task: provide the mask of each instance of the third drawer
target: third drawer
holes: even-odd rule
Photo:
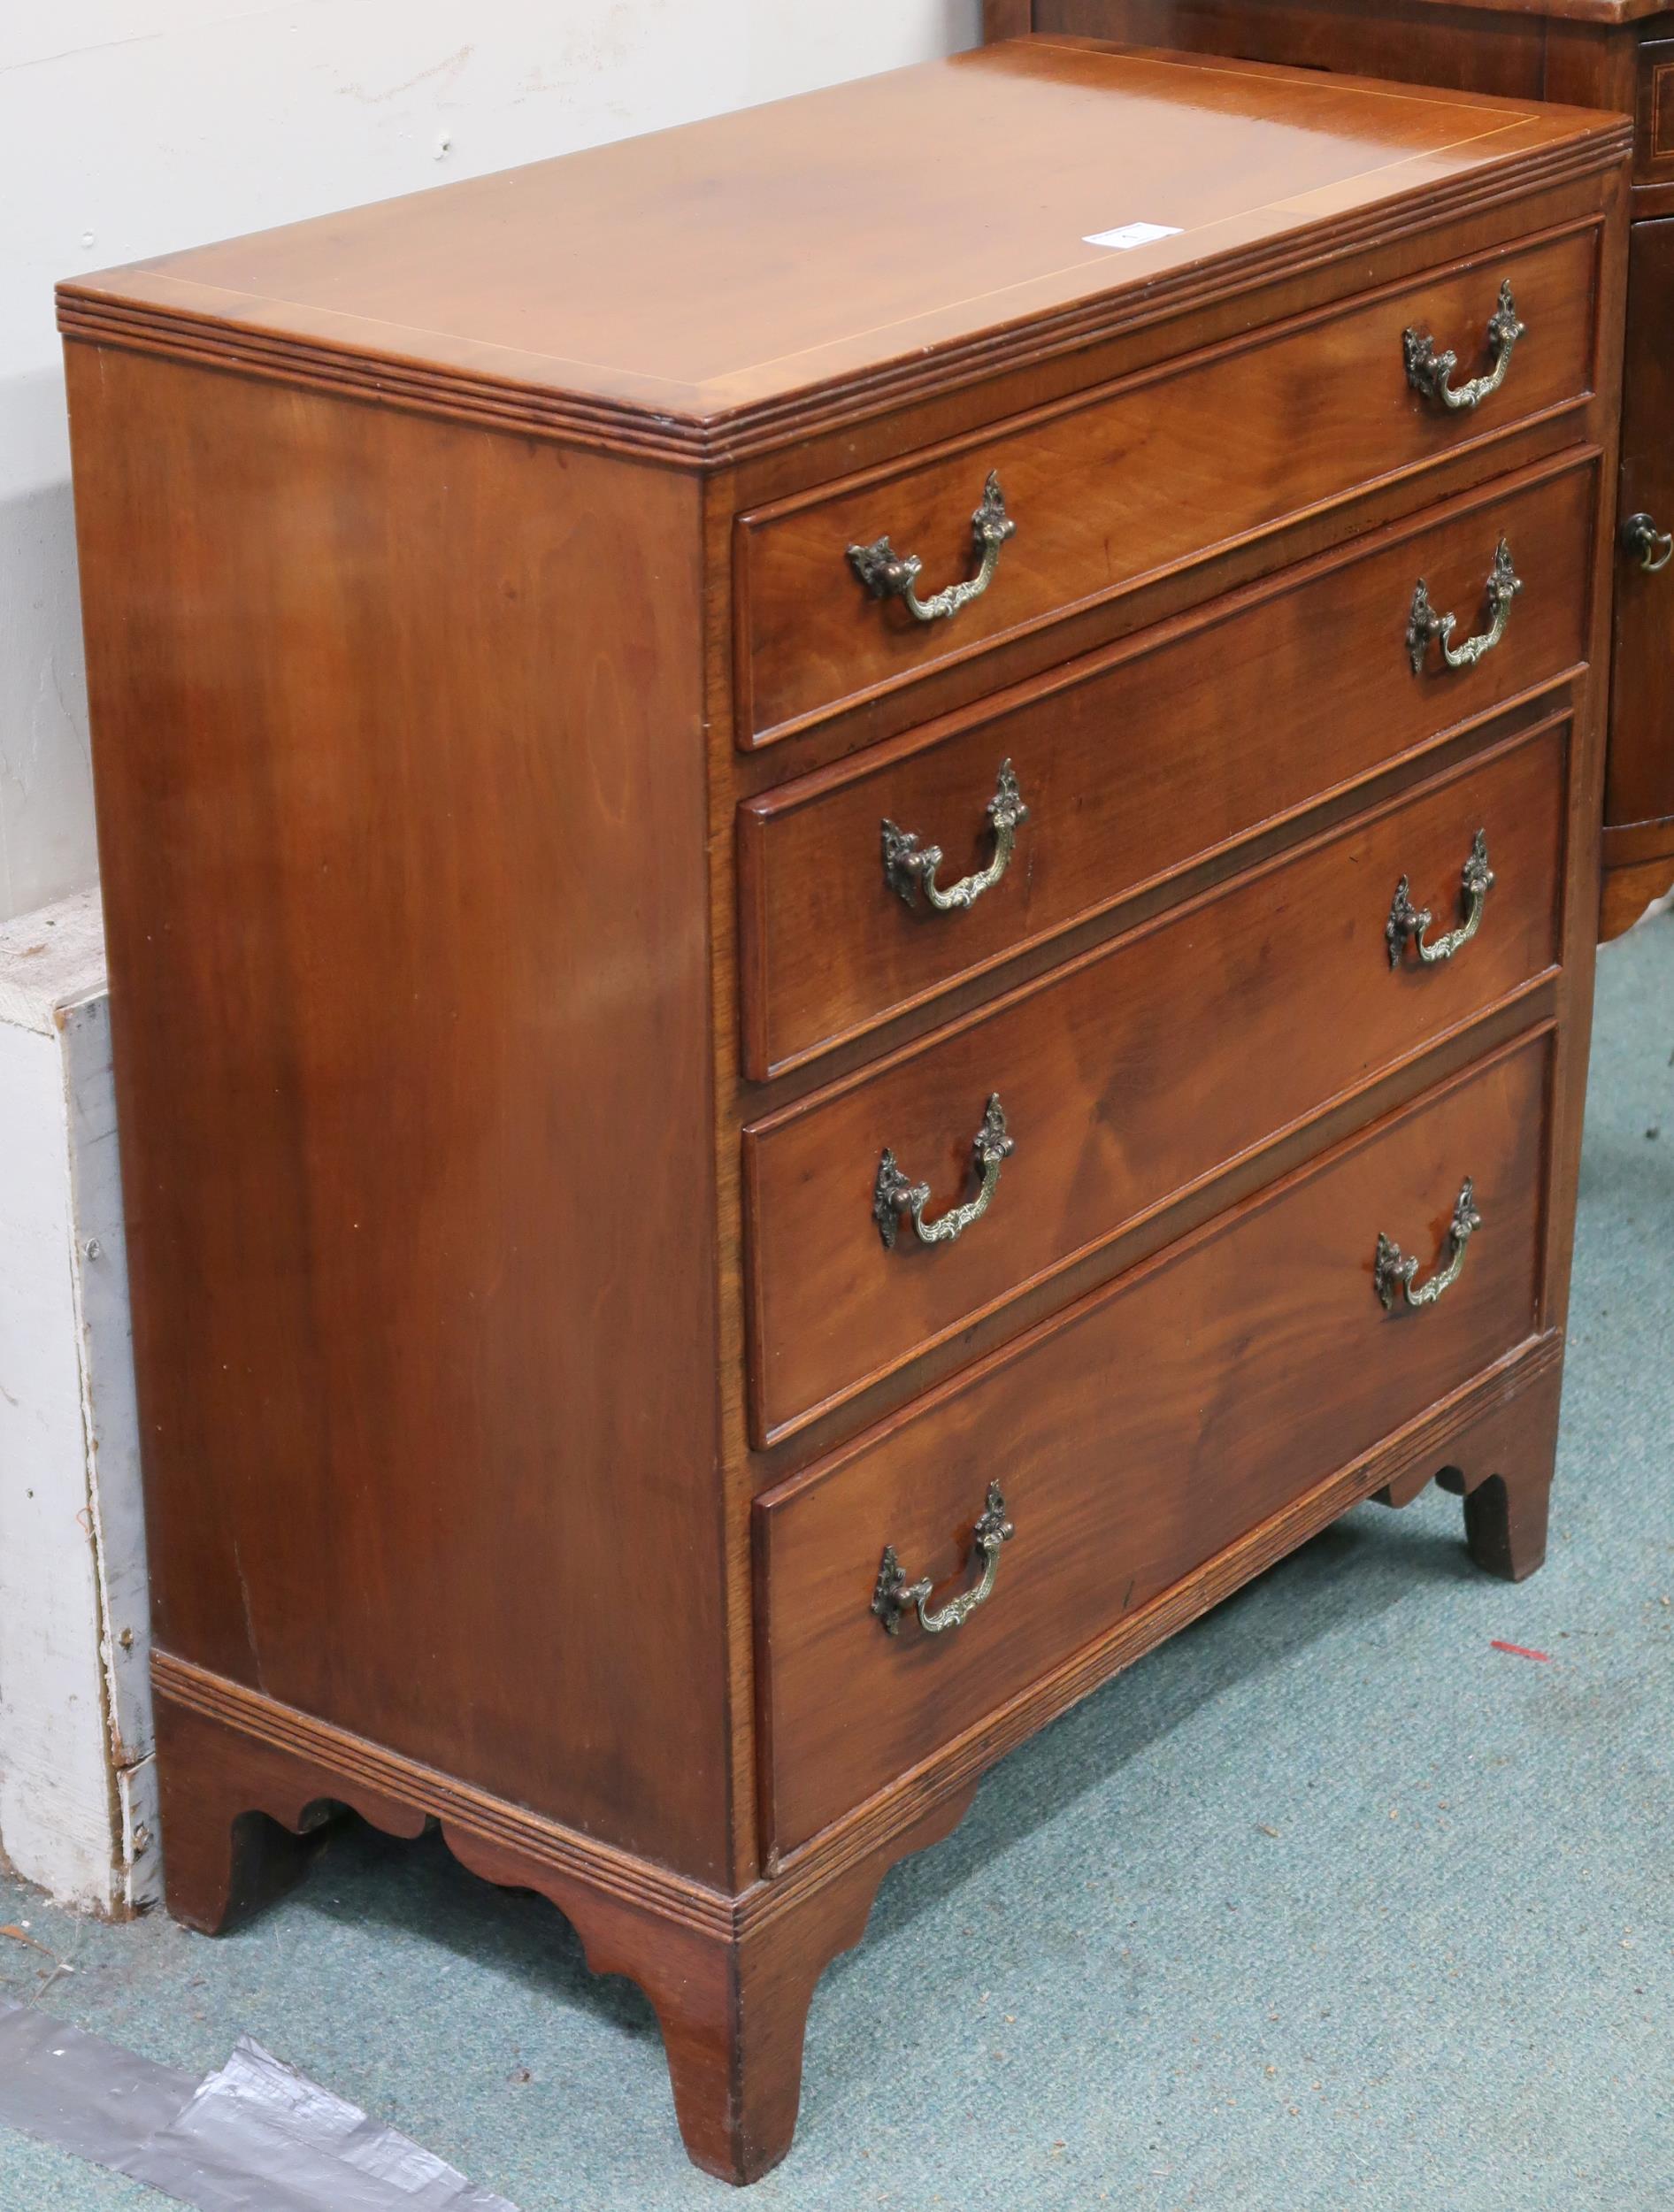
[[[1559,959],[1570,723],[1555,719],[1290,852],[832,1088],[805,1099],[744,1131],[750,1307],[752,1435],[758,1445],[774,1441],[1353,1094],[1547,973]],[[991,1202],[954,1236],[944,1217],[979,1199],[986,1179]],[[1432,917],[1420,938],[1410,918]]]

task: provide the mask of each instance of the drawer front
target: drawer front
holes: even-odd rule
[[[877,1067],[745,1132],[752,1306],[752,1410],[756,1441],[769,1442],[1115,1235],[1169,1199],[1302,1122],[1552,967],[1557,959],[1569,726],[1559,722],[1247,876]],[[1434,918],[1426,944],[1465,920],[1464,869],[1480,829],[1495,882],[1482,896],[1480,932],[1451,957],[1425,964],[1409,941],[1393,968],[1386,933],[1399,879]],[[905,1203],[883,1206],[889,1244],[873,1208],[886,1172],[927,1189],[925,1232],[979,1196],[976,1135],[995,1095],[1012,1150],[987,1170],[992,1202],[956,1236],[922,1242]]]
[[[764,1079],[1226,847],[1579,664],[1586,646],[1597,465],[1591,460],[1462,501],[1050,678],[1021,703],[962,715],[946,730],[786,784],[743,806],[738,820],[745,1072]],[[1469,667],[1451,668],[1433,644],[1415,672],[1404,634],[1420,578],[1435,608],[1457,611],[1460,637],[1480,624],[1497,542],[1504,537],[1522,585],[1500,644]],[[999,777],[1009,761],[1025,816],[1002,851]],[[928,880],[916,861],[933,845],[945,856]],[[976,877],[970,904],[939,909],[934,899],[956,895]],[[888,825],[917,839],[905,854]]]
[[[1106,598],[1587,393],[1593,368],[1597,232],[1593,227],[1499,253],[1244,342],[1190,357],[1049,414],[998,426],[954,448],[740,519],[737,534],[741,742],[749,746],[786,735],[842,705],[906,683],[1014,634]],[[994,550],[988,588],[950,616],[919,621],[899,595],[874,596],[848,555],[887,535],[895,555],[921,559],[920,602],[977,570],[974,524],[992,471],[1015,532]],[[1451,410],[1409,382],[1402,334],[1409,327],[1458,354],[1455,385],[1489,366],[1488,328],[1504,279],[1524,326],[1501,387],[1474,409]]]
[[[1547,1047],[1537,1037],[1424,1101],[1171,1250],[851,1448],[765,1495],[756,1506],[775,1846],[794,1847],[1501,1356],[1530,1335],[1536,1316]],[[871,1609],[887,1544],[907,1578],[930,1578],[934,1607],[971,1587],[972,1528],[996,1479],[1014,1534],[998,1548],[992,1594],[955,1630],[927,1635],[910,1611],[892,1636]],[[1456,1279],[1432,1305],[1385,1310],[1373,1284],[1377,1240],[1384,1233],[1421,1261],[1417,1286],[1448,1253],[1451,1218],[1467,1174],[1479,1219]]]

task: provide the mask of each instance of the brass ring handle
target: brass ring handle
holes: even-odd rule
[[[1449,381],[1458,365],[1456,354],[1450,350],[1438,352],[1432,339],[1410,326],[1402,334],[1407,378],[1415,391],[1450,411],[1471,411],[1499,389],[1506,379],[1514,349],[1527,329],[1517,314],[1510,280],[1507,280],[1501,285],[1498,304],[1487,325],[1488,350],[1494,364],[1492,371],[1455,388]]]
[[[887,534],[865,546],[852,544],[846,549],[849,561],[863,584],[877,599],[900,597],[917,621],[926,623],[952,616],[985,592],[994,577],[1002,544],[1015,534],[1016,525],[1007,515],[997,472],[988,473],[981,502],[971,518],[973,545],[979,565],[971,578],[945,588],[928,599],[919,600],[915,587],[923,565],[918,556],[895,554]]]
[[[1674,557],[1674,534],[1660,532],[1649,513],[1639,512],[1626,518],[1620,526],[1620,541],[1624,549],[1636,559],[1639,566],[1647,573],[1658,573],[1667,567]]]
[[[1424,934],[1434,920],[1430,910],[1416,910],[1409,897],[1409,879],[1404,875],[1398,881],[1386,931],[1391,968],[1400,967],[1408,941],[1415,943],[1422,964],[1436,964],[1451,959],[1477,935],[1484,915],[1486,895],[1497,880],[1488,863],[1486,829],[1478,829],[1462,872],[1462,894],[1466,917],[1459,926],[1432,942],[1426,943]]]
[[[987,867],[943,889],[934,880],[944,855],[939,846],[922,847],[918,836],[885,818],[881,825],[884,873],[887,885],[910,907],[915,905],[917,892],[921,887],[932,909],[941,913],[967,909],[1003,878],[1013,854],[1017,829],[1028,819],[1029,810],[1023,801],[1010,759],[1006,759],[999,770],[995,795],[986,809],[994,836],[994,855]]]
[[[1500,643],[1506,633],[1512,601],[1524,587],[1514,569],[1507,539],[1500,539],[1486,588],[1490,626],[1455,646],[1451,640],[1458,620],[1455,614],[1436,615],[1430,600],[1426,583],[1421,578],[1415,588],[1405,636],[1413,674],[1422,673],[1430,643],[1439,639],[1446,666],[1456,670],[1471,668]]]
[[[930,1635],[957,1628],[989,1599],[994,1586],[1000,1548],[1014,1535],[998,1482],[988,1484],[985,1509],[973,1525],[971,1558],[982,1562],[978,1583],[938,1609],[928,1607],[933,1584],[928,1577],[909,1584],[893,1545],[885,1548],[871,1608],[889,1635],[897,1635],[907,1609],[916,1609],[921,1626]]]
[[[1482,1225],[1474,1203],[1473,1180],[1467,1178],[1462,1187],[1448,1231],[1448,1256],[1444,1265],[1419,1289],[1413,1286],[1419,1263],[1417,1258],[1405,1256],[1394,1242],[1381,1233],[1378,1239],[1374,1265],[1374,1286],[1386,1311],[1393,1309],[1398,1290],[1407,1305],[1417,1310],[1436,1302],[1461,1275],[1471,1236]]]
[[[923,1212],[932,1195],[928,1184],[913,1184],[898,1165],[892,1149],[884,1149],[875,1181],[872,1214],[886,1249],[894,1248],[902,1209],[908,1210],[918,1241],[927,1245],[953,1241],[986,1213],[998,1187],[1003,1161],[1014,1149],[998,1094],[990,1096],[973,1147],[982,1182],[976,1197],[931,1222],[925,1222]]]

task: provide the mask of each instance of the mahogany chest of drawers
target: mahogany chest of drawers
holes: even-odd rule
[[[212,1930],[282,1885],[332,1807],[411,1835],[433,1817],[466,1865],[546,1894],[657,2007],[691,2155],[747,2181],[788,2147],[810,1993],[897,1855],[942,1835],[1002,1751],[1358,1500],[1452,1483],[1478,1562],[1516,1578],[1540,1563],[1554,1447],[1594,939],[1629,127],[1600,113],[1035,40],[63,287],[154,1581],[169,1903]]]
[[[1674,886],[1674,11],[1657,0],[984,0],[988,35],[1008,39],[1034,29],[1455,87],[1519,97],[1544,97],[1625,112],[1634,118],[1630,266],[1620,471],[1617,487],[1612,687],[1602,835],[1601,936],[1616,936]]]

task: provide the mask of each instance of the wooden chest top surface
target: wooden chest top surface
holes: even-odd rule
[[[170,348],[250,359],[242,333],[316,373],[343,355],[414,365],[423,373],[571,396],[581,408],[695,431],[741,411],[794,411],[797,395],[876,381],[1039,319],[1124,319],[1163,300],[1286,269],[1430,203],[1604,159],[1623,126],[1600,114],[1190,57],[1126,53],[1087,41],[1015,42],[78,280],[61,289],[66,326],[110,336],[111,321]],[[1171,232],[1130,250],[1087,242],[1137,223]]]

